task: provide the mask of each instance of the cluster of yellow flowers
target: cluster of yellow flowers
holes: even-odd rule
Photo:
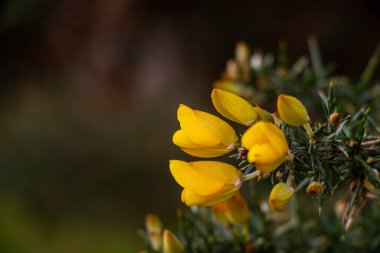
[[[246,206],[244,199],[238,194],[243,182],[273,171],[287,160],[291,160],[291,153],[284,133],[280,126],[282,121],[291,126],[303,126],[311,139],[314,137],[310,126],[308,113],[302,102],[292,96],[284,95],[278,96],[277,105],[278,114],[272,114],[257,106],[253,106],[246,100],[232,93],[219,89],[214,89],[211,94],[212,103],[218,112],[226,118],[232,121],[248,127],[239,142],[235,130],[225,121],[218,117],[203,111],[195,110],[185,105],[180,105],[177,112],[177,117],[181,127],[173,136],[173,143],[178,146],[186,153],[196,157],[205,158],[212,158],[224,155],[235,150],[242,150],[246,153],[244,159],[255,166],[256,171],[247,173],[229,164],[216,161],[200,161],[188,162],[177,160],[170,160],[170,170],[175,180],[183,189],[181,199],[186,205],[213,206],[213,211],[219,219],[236,223],[241,223],[241,217],[248,217],[248,212],[239,213],[239,218],[233,214],[236,206]],[[273,188],[269,198],[269,206],[278,212],[284,210],[294,191],[290,184],[280,183]]]

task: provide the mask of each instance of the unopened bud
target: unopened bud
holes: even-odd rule
[[[337,125],[340,121],[341,117],[339,113],[335,112],[336,113],[332,113],[329,118],[330,121],[332,125]]]
[[[308,113],[305,107],[301,101],[294,97],[286,95],[280,95],[278,96],[277,105],[277,109],[280,116],[283,121],[284,121],[289,125],[296,126],[300,126],[308,122],[309,118]]]
[[[152,214],[148,214],[146,217],[145,224],[149,239],[151,246],[155,251],[159,251],[161,248],[162,239],[161,236],[162,228],[162,224],[160,220],[156,215]]]
[[[280,170],[276,173],[276,177],[278,180],[282,179],[282,178],[284,175],[284,170]]]
[[[290,186],[282,182],[275,185],[272,190],[269,197],[269,204],[271,208],[272,209],[279,212],[284,211],[287,207],[290,200],[293,195],[294,191],[294,189]]]
[[[315,181],[309,184],[306,190],[307,193],[311,196],[317,198],[318,196],[319,198],[322,193],[324,189],[324,184],[319,182],[315,182]]]
[[[184,251],[184,247],[182,244],[172,232],[167,229],[165,229],[163,235],[163,253],[180,253]]]

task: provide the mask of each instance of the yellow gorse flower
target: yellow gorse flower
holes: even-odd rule
[[[202,111],[194,110],[189,107],[181,104],[177,112],[177,117],[180,123],[181,129],[176,132],[173,137],[173,143],[182,148],[183,151],[193,156],[205,158],[216,157],[229,153],[233,144],[237,142],[238,139],[235,132],[231,126],[221,119],[211,114]]]
[[[180,253],[184,251],[184,247],[183,245],[172,232],[167,229],[165,229],[163,235],[163,253]]]
[[[256,110],[252,106],[249,102],[242,98],[232,93],[219,89],[214,89],[211,94],[212,102],[214,106],[219,113],[225,117],[230,120],[244,125],[249,126],[256,120],[257,116]]]
[[[294,189],[290,186],[282,182],[275,185],[272,190],[269,197],[269,204],[271,208],[272,209],[279,212],[283,211],[287,208],[288,204],[288,203],[293,195],[294,191]]]
[[[286,95],[280,95],[278,96],[277,105],[277,109],[281,119],[289,125],[294,126],[301,126],[307,123],[309,119],[308,113],[305,107],[302,103],[301,101],[294,97]]]
[[[232,197],[226,201],[220,203],[212,207],[212,213],[214,218],[219,222],[225,224],[239,224],[241,225],[247,222],[249,218],[249,210],[248,206],[246,202],[239,192]]]
[[[249,150],[247,157],[248,161],[255,164],[257,169],[261,171],[266,173],[270,172],[274,170],[279,166],[286,160],[288,152],[288,144],[285,137],[284,133],[275,125],[273,123],[261,121],[255,124],[246,131],[242,137],[242,144],[245,148]]]
[[[184,188],[181,195],[182,202],[189,206],[197,205],[206,206],[210,206],[225,201],[234,195],[239,189],[242,183],[242,173],[233,166],[226,163],[214,161],[206,161],[186,162],[178,160],[170,160],[170,170],[177,183]]]

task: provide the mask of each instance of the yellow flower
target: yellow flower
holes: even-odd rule
[[[162,229],[162,225],[161,221],[156,215],[152,214],[148,214],[145,220],[145,224],[151,246],[155,251],[159,251],[161,248],[162,239],[161,237]]]
[[[294,192],[294,189],[288,185],[284,183],[277,183],[273,188],[270,194],[269,199],[269,204],[272,209],[279,212],[284,211],[288,205],[288,203]]]
[[[211,94],[212,102],[217,111],[222,115],[230,120],[244,125],[249,126],[256,120],[257,116],[256,110],[252,106],[251,104],[244,99],[232,93],[219,89],[214,89]]]
[[[206,206],[210,206],[225,201],[234,195],[242,185],[242,173],[233,166],[226,163],[214,161],[208,161],[186,162],[178,160],[170,160],[170,169],[173,176],[177,183],[184,188],[181,195],[182,202],[189,206],[197,205]]]
[[[283,121],[292,126],[300,126],[307,123],[309,119],[308,113],[301,101],[294,97],[286,95],[280,95],[278,96],[277,105],[278,113]]]
[[[283,163],[286,159],[288,151],[288,145],[283,132],[275,125],[273,123],[260,121],[248,129],[243,135],[241,140],[244,147],[249,150],[247,157],[248,161],[255,164],[257,169],[261,171],[266,173],[270,172],[274,170]]]
[[[231,223],[232,224],[238,224],[242,225],[248,221],[249,217],[249,210],[248,206],[246,202],[239,192],[232,197],[226,201],[213,206],[212,209],[212,213],[215,219],[219,222],[225,224]]]
[[[181,148],[185,152],[193,156],[207,158],[220,156],[230,152],[234,144],[238,139],[234,130],[228,123],[217,117],[208,113],[192,109],[184,105],[181,104],[177,112],[177,117],[180,123],[181,129],[176,132],[173,136],[173,143]]]
[[[320,197],[324,189],[324,187],[323,183],[313,181],[313,182],[310,183],[306,189],[306,191],[310,196],[315,197]]]
[[[165,229],[163,235],[163,253],[180,253],[184,251],[184,247],[182,244],[172,232],[167,229]]]

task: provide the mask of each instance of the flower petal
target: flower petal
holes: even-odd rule
[[[178,160],[170,160],[170,170],[174,178],[178,184],[185,188],[186,188],[199,195],[208,195],[216,193],[222,189],[225,184],[223,182],[219,182],[206,177],[199,173],[198,169],[186,162]]]
[[[244,125],[248,124],[257,118],[257,114],[255,110],[249,102],[242,98],[232,93],[218,89],[213,89],[211,96],[213,104],[217,111],[225,117],[233,121]]]
[[[176,131],[174,135],[173,136],[173,143],[178,146],[184,148],[193,148],[197,149],[198,148],[203,148],[204,146],[194,143],[186,134],[184,130],[181,129],[181,130]]]
[[[180,105],[177,111],[177,117],[180,123],[181,127],[185,133],[187,137],[189,137],[194,143],[205,146],[214,146],[219,145],[221,141],[213,134],[207,126],[207,125],[203,124],[196,118],[194,114],[194,110],[184,105]]]
[[[288,145],[284,133],[275,125],[273,123],[260,121],[255,124],[246,131],[243,135],[241,140],[244,147],[248,149],[252,148],[254,145],[264,143],[268,143],[268,142],[272,144],[274,149],[279,153],[286,153],[288,149]]]
[[[220,145],[214,148],[184,148],[186,147],[181,148],[184,152],[188,154],[196,157],[205,158],[212,158],[224,155],[230,152],[230,150],[225,147],[220,147]]]
[[[249,151],[247,157],[249,162],[254,163],[254,162],[259,163],[272,163],[279,159],[279,158],[284,156],[284,154],[282,153],[277,152],[270,143],[265,143],[263,144],[258,144],[253,146]]]
[[[221,119],[211,114],[196,110],[194,110],[194,114],[199,123],[212,135],[222,143],[227,146],[238,141],[236,140],[238,139],[234,130],[228,123]]]
[[[229,184],[234,185],[239,180],[240,180],[242,173],[238,169],[231,165],[226,163],[215,161],[198,161],[196,162],[190,162],[189,165],[196,169],[199,174],[208,179],[211,180],[225,184]]]
[[[226,193],[217,194],[206,196],[202,196],[193,192],[188,189],[184,189],[182,192],[181,198],[182,202],[189,206],[199,205],[200,206],[210,206],[221,203],[222,202],[230,198],[235,194],[238,189],[234,189],[230,191],[224,192]]]
[[[281,157],[281,158],[272,163],[267,163],[269,164],[263,163],[255,163],[256,168],[262,172],[267,173],[274,171],[276,169],[286,160],[285,157]]]

